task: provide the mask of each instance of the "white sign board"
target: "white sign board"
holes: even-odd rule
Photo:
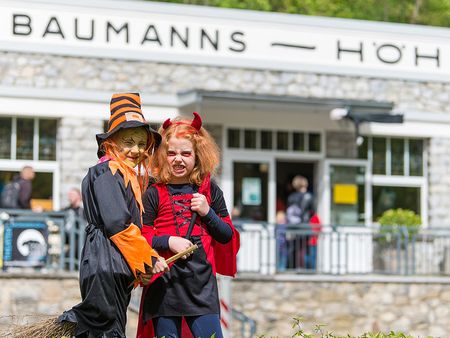
[[[320,73],[369,76],[450,82],[450,29],[338,19],[310,17],[284,14],[210,8],[196,6],[126,1],[77,1],[76,5],[59,0],[2,0],[0,4],[0,50],[50,53],[55,54],[157,61],[163,62],[292,71],[303,71]]]

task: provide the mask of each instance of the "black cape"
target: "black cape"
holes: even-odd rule
[[[88,173],[82,182],[82,191],[85,216],[87,221],[86,236],[80,264],[80,287],[82,302],[65,312],[59,317],[59,321],[77,322],[76,337],[96,338],[101,337],[125,337],[126,313],[130,298],[134,276],[121,253],[109,238],[128,227],[131,222],[141,228],[141,215],[130,185],[126,188],[122,176],[118,170],[114,176],[108,166],[108,162],[103,162],[89,169]]]

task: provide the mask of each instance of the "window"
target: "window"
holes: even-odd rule
[[[12,118],[6,117],[0,117],[0,159],[6,159],[11,158],[11,143],[12,123]]]
[[[285,151],[317,153],[321,151],[322,144],[321,135],[320,133],[297,131],[276,130],[276,131],[267,130],[245,129],[232,128],[227,129],[228,141],[228,148],[245,149],[253,149]],[[242,138],[243,144],[240,143]]]
[[[239,148],[240,146],[240,130],[238,129],[228,129],[228,147],[231,148]]]
[[[411,210],[420,215],[421,213],[421,199],[422,189],[426,184],[425,176],[423,178],[424,168],[424,140],[420,139],[377,137],[369,137],[364,140],[364,144],[358,148],[358,158],[365,159],[371,158],[373,175],[377,175],[372,188],[372,211],[373,216],[372,220],[376,222],[383,212],[389,209],[401,208]],[[393,185],[393,178],[395,182]]]
[[[261,149],[272,149],[272,133],[271,131],[263,130],[261,132]]]
[[[29,160],[33,159],[33,147],[34,125],[34,119],[29,119],[17,118],[17,138],[16,159],[22,159]]]
[[[53,173],[43,172],[36,172],[36,175],[32,182],[32,191],[31,202],[32,206],[36,203],[40,204],[44,203],[48,206],[48,210],[53,210],[53,204],[52,200],[53,190]],[[5,185],[11,181],[14,177],[19,175],[21,171],[0,171],[0,194],[3,189]]]
[[[39,122],[39,160],[56,160],[56,131],[57,127],[56,124],[56,120],[45,119],[41,119]]]
[[[278,131],[276,135],[277,135],[277,150],[287,150],[290,148],[288,147],[289,143],[288,136],[289,136],[288,132],[280,131]]]
[[[373,186],[372,190],[373,210],[373,220],[376,221],[382,214],[385,210],[399,208],[411,210],[420,215],[420,187],[401,187],[379,186]]]
[[[24,164],[32,164],[35,171],[36,175],[32,183],[32,198],[31,202],[32,206],[42,206],[46,211],[60,208],[57,198],[54,202],[53,197],[57,192],[59,187],[57,182],[55,187],[53,183],[58,165],[56,162],[57,158],[57,133],[58,123],[57,119],[43,118],[19,117],[0,117],[0,159],[2,159],[2,170],[0,170],[0,193],[6,183],[10,182],[14,175],[17,175]]]
[[[406,142],[402,139],[397,139],[393,138],[395,139],[391,139],[391,175],[404,175],[404,142]]]
[[[373,140],[372,144],[373,152],[373,174],[385,175],[386,173],[386,139],[384,138],[375,137],[371,140]]]
[[[419,139],[389,138],[379,137],[374,137],[370,138],[365,138],[363,143],[358,149],[358,158],[365,159],[369,158],[368,154],[372,152],[372,170],[374,175],[401,176],[423,176],[423,149],[423,140]]]
[[[410,139],[408,144],[409,146],[409,175],[412,176],[423,176],[423,144],[422,140]]]
[[[244,147],[247,149],[256,149],[257,145],[256,136],[257,135],[256,130],[246,130],[248,129],[244,130]]]
[[[56,161],[56,148],[57,126],[57,119],[51,119],[25,118],[13,117],[0,117],[0,159],[44,161]]]
[[[251,220],[259,220],[266,221],[267,219],[268,205],[268,163],[252,163],[236,162],[233,164],[234,168],[234,199],[233,216],[236,218]]]
[[[305,133],[295,132],[293,134],[293,150],[296,151],[304,151],[305,149]]]
[[[367,159],[368,157],[368,138],[366,137],[363,138],[363,143],[357,148],[358,152],[358,158],[363,159]]]
[[[311,152],[319,152],[321,147],[320,136],[320,134],[316,133],[311,133],[307,136],[309,136],[308,144],[309,148],[308,150]]]

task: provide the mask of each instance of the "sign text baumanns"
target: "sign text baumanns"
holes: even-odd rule
[[[398,25],[362,22],[364,29],[357,29],[358,20],[346,20],[348,28],[341,21],[338,27],[333,27],[333,19],[317,18],[320,24],[312,24],[315,18],[302,21],[302,16],[285,15],[289,20],[282,22],[278,13],[272,16],[268,13],[252,13],[252,20],[246,20],[245,11],[231,11],[227,17],[227,10],[216,9],[217,15],[211,15],[211,8],[205,13],[198,6],[196,14],[181,12],[186,6],[167,6],[167,11],[162,14],[160,3],[158,12],[152,13],[152,3],[139,3],[143,11],[112,8],[99,9],[74,7],[60,3],[50,8],[46,6],[38,7],[39,1],[32,1],[34,7],[26,7],[27,1],[5,2],[0,5],[0,49],[83,56],[108,57],[166,62],[280,70],[303,71],[349,75],[364,75],[450,82],[450,30],[436,29],[439,34],[433,35],[433,29],[425,26],[423,35],[411,34],[405,25]],[[416,30],[420,29],[416,25],[411,27]]]

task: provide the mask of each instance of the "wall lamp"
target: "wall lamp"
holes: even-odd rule
[[[373,122],[378,123],[403,123],[403,114],[382,113],[378,112],[358,111],[353,111],[351,107],[345,107],[343,108],[335,108],[330,111],[330,119],[336,121],[347,119],[353,122],[355,126],[356,142],[357,146],[361,146],[364,140],[359,131],[360,124]]]

